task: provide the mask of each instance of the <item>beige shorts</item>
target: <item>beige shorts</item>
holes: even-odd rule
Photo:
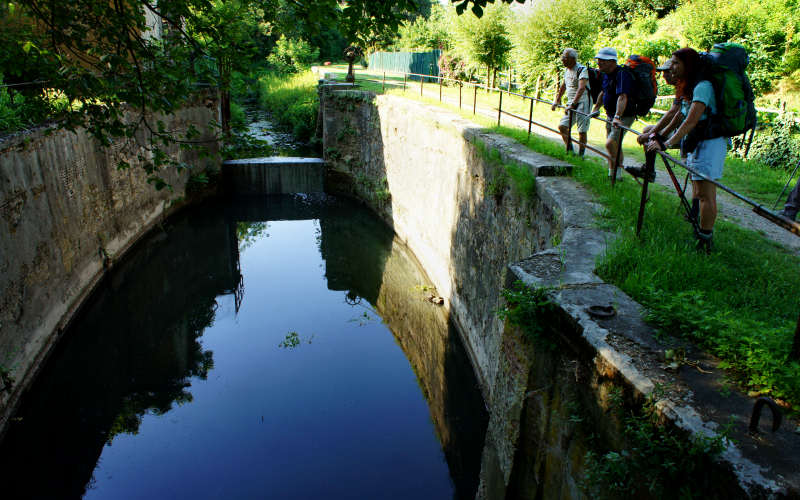
[[[573,125],[577,124],[577,129],[579,133],[584,133],[588,132],[591,120],[588,116],[576,113],[572,113],[572,123]],[[591,113],[591,102],[587,99],[582,99],[577,106],[576,110],[586,114]],[[569,114],[565,113],[560,120],[559,125],[568,128],[569,126]]]
[[[606,123],[607,139],[611,139],[616,142],[620,142],[624,137],[626,131],[621,128],[612,126],[612,123]],[[630,128],[637,117],[633,116],[630,116],[628,117],[622,117],[621,121],[624,126]]]

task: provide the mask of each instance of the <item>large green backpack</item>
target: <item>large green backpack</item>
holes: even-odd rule
[[[733,43],[720,43],[714,45],[710,51],[700,55],[704,63],[704,78],[710,81],[714,90],[717,107],[717,113],[709,117],[707,126],[704,132],[704,138],[730,137],[742,134],[756,126],[756,112],[754,102],[754,96],[750,82],[745,72],[749,59],[747,52],[743,46]]]

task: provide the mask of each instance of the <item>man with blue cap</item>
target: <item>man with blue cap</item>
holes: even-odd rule
[[[628,107],[629,96],[633,95],[634,83],[630,74],[617,64],[617,52],[615,48],[606,47],[599,50],[595,57],[599,70],[603,73],[602,90],[594,107],[593,114],[597,115],[601,102],[604,107],[607,115],[611,122],[606,124],[607,136],[606,149],[608,153],[609,177],[613,175],[618,150],[621,146],[625,131],[619,126],[631,127],[635,119],[634,106]],[[623,164],[623,154],[619,149],[619,165],[617,169],[617,176],[621,176],[620,171]]]

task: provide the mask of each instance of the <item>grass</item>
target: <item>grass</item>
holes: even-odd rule
[[[317,78],[311,71],[288,75],[282,75],[271,73],[265,74],[258,79],[259,104],[265,109],[271,112],[275,121],[280,125],[292,131],[299,140],[309,142],[312,138],[316,129],[317,115],[318,111]]]
[[[508,126],[497,126],[496,119],[472,114],[472,110],[451,106],[407,90],[404,96],[434,105],[446,107],[494,132],[510,137],[536,151],[572,163],[574,178],[593,192],[597,201],[605,207],[597,224],[619,235],[598,263],[597,273],[605,280],[618,286],[646,308],[648,321],[664,333],[689,339],[721,359],[734,380],[746,388],[784,400],[796,411],[800,411],[800,362],[787,360],[797,319],[798,303],[795,295],[787,292],[800,289],[800,259],[758,234],[722,220],[717,223],[715,233],[715,251],[709,256],[696,253],[690,226],[681,217],[678,200],[674,193],[659,186],[652,187],[641,238],[636,238],[634,229],[640,198],[640,186],[628,180],[612,188],[606,177],[606,163],[598,158],[581,159],[567,154],[560,143],[534,135],[528,139],[526,130]],[[723,182],[762,202],[772,204],[786,180],[787,174],[734,158],[728,158]],[[364,88],[380,92],[381,82],[358,83]],[[541,106],[536,116],[547,116],[550,107]],[[641,154],[638,146],[627,144],[631,154]],[[547,123],[557,123],[557,113]]]

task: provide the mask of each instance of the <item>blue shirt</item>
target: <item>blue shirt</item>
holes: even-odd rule
[[[633,94],[633,81],[631,76],[627,71],[623,71],[621,66],[618,66],[611,74],[603,74],[602,86],[603,94],[603,103],[608,117],[613,117],[616,113],[616,108],[618,96],[622,94],[627,94],[629,101],[623,116],[633,116],[633,108],[630,96]]]
[[[702,80],[696,84],[693,93],[692,102],[701,102],[706,105],[706,109],[700,119],[703,120],[707,118],[709,110],[712,115],[717,113],[715,96],[712,84],[707,80]],[[691,104],[684,99],[681,103],[681,112],[686,118],[688,115]]]

